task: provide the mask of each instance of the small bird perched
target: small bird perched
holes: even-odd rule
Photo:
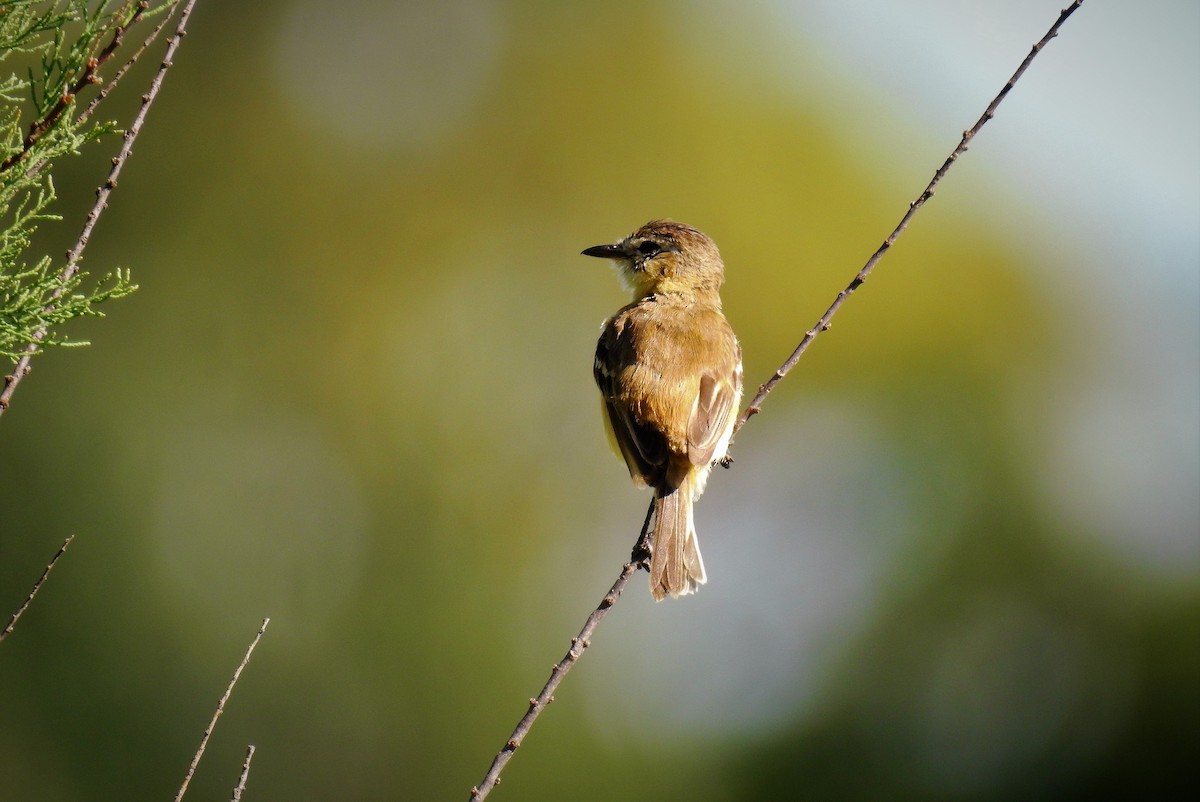
[[[693,522],[692,503],[700,497],[713,464],[724,459],[734,428],[742,390],[741,348],[722,312],[719,290],[724,278],[724,266],[715,242],[695,228],[670,220],[654,220],[616,244],[588,247],[582,255],[613,259],[624,283],[632,292],[632,301],[604,323],[595,354],[594,375],[602,395],[605,421],[615,450],[624,458],[635,484],[654,489],[654,533],[649,586],[656,601],[693,593],[707,580]]]

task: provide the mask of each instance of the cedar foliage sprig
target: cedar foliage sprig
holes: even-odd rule
[[[30,342],[38,347],[87,344],[59,334],[57,328],[73,318],[102,315],[96,307],[105,301],[126,296],[136,289],[127,270],[117,269],[92,282],[84,271],[67,272],[52,256],[31,254],[32,237],[40,223],[62,219],[49,210],[57,196],[51,172],[63,158],[78,155],[84,146],[118,129],[114,121],[92,121],[80,111],[79,96],[104,82],[100,71],[116,52],[130,27],[174,5],[170,1],[154,6],[133,0],[96,3],[90,0],[17,0],[0,4],[0,355],[15,360],[28,352]]]

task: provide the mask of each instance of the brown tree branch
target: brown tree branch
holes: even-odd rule
[[[175,802],[181,802],[184,795],[206,748],[208,741],[241,674],[247,665],[255,648],[264,634],[270,619],[264,618],[259,630],[249,646],[241,662],[236,669],[204,733],[199,747],[195,753],[183,782],[175,798]],[[244,769],[244,774],[248,772],[248,767],[250,755],[248,755]],[[249,747],[252,755],[254,747]]]
[[[117,184],[117,180],[132,150],[133,145],[143,125],[148,112],[159,92],[166,73],[170,67],[175,53],[186,32],[186,27],[196,0],[187,0],[182,9],[174,34],[169,40],[163,59],[151,82],[148,92],[142,96],[142,104],[129,129],[125,132],[118,155],[114,158],[106,182],[96,191],[97,197],[75,244],[67,254],[67,264],[59,276],[60,285],[65,285],[79,269],[79,261],[100,216],[108,204],[108,199]],[[11,398],[20,382],[31,371],[30,362],[46,332],[44,328],[35,333],[34,341],[26,345],[25,352],[10,373],[4,379],[4,387],[0,394],[0,416],[8,408]],[[62,296],[62,286],[51,297],[56,299]]]
[[[976,123],[964,133],[958,145],[937,170],[932,179],[916,200],[912,202],[898,224],[812,328],[807,331],[794,351],[768,381],[762,385],[739,417],[735,431],[761,410],[761,405],[772,390],[795,365],[819,332],[829,329],[833,316],[853,291],[859,287],[905,229],[915,214],[934,194],[934,189],[960,155],[966,151],[970,141],[994,114],[996,109],[1025,71],[1033,59],[1058,32],[1063,23],[1082,5],[1083,0],[1074,0],[1060,15],[1044,36],[1036,43],[1009,80],[991,102]],[[530,700],[530,709],[522,718],[511,736],[496,756],[483,781],[471,789],[470,799],[476,802],[485,798],[500,781],[500,773],[522,742],[553,692],[587,647],[595,628],[615,602],[635,571],[649,565],[645,558],[647,533],[650,517],[649,512],[635,548],[633,561],[624,565],[613,587],[591,614],[564,659],[554,666],[550,679],[537,698]]]
[[[9,623],[0,633],[0,641],[4,640],[13,630],[17,621],[27,609],[59,559],[65,552],[74,538],[72,534],[65,541],[46,567],[41,577],[35,584],[18,610],[12,615]]]

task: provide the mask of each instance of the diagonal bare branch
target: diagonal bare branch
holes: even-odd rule
[[[763,384],[739,417],[735,431],[761,410],[761,405],[772,390],[795,365],[817,335],[829,328],[831,319],[846,300],[867,278],[898,237],[902,234],[917,211],[933,196],[935,188],[959,156],[966,151],[970,141],[994,115],[996,109],[1024,73],[1033,59],[1058,32],[1063,23],[1082,5],[1083,0],[1074,0],[1059,16],[1047,32],[1035,45],[974,125],[964,132],[959,143],[935,173],[931,181],[909,207],[897,225],[812,328],[807,331],[794,351],[767,382]],[[616,581],[597,609],[591,613],[567,654],[554,668],[550,679],[537,698],[530,700],[530,709],[522,718],[511,736],[494,759],[483,781],[471,789],[470,798],[474,802],[484,799],[499,782],[501,772],[525,737],[551,697],[553,691],[579,659],[597,625],[617,599],[634,572],[648,564],[637,555],[644,549],[650,517],[649,512],[635,548],[633,561],[624,565]]]
[[[1026,70],[1033,59],[1058,33],[1059,28],[1082,4],[1083,0],[1076,0],[1061,11],[1060,15],[1044,36],[1036,43],[1014,73],[971,128],[965,131],[959,143],[938,169],[922,193],[912,202],[898,224],[858,272],[846,288],[839,292],[831,305],[812,328],[807,331],[791,355],[759,390],[743,411],[737,422],[735,431],[761,410],[761,405],[772,390],[795,365],[819,333],[828,329],[833,316],[852,293],[865,282],[877,264],[907,227],[918,210],[932,197],[937,186],[953,164],[968,148],[969,142],[994,115],[997,108]]]
[[[495,757],[487,773],[479,785],[471,789],[471,800],[483,799],[500,781],[500,774],[528,733],[539,715],[552,700],[554,691],[590,644],[592,634],[622,593],[632,576],[640,569],[648,569],[649,552],[644,546],[653,509],[653,503],[649,508],[630,562],[623,565],[618,578],[586,620],[578,635],[572,639],[570,648],[564,657],[552,668],[551,675],[539,694],[529,700],[529,708],[517,725],[507,741]]]
[[[48,577],[58,560],[65,552],[73,540],[75,535],[71,535],[65,541],[46,567],[42,575],[37,581],[18,610],[12,615],[9,623],[0,633],[0,641],[4,640],[13,630],[18,620],[28,608],[41,587]]]
[[[264,634],[270,619],[264,618],[259,630],[249,646],[241,662],[236,669],[224,693],[219,701],[216,709],[204,734],[174,801],[181,802],[206,748],[210,737],[242,673],[251,658],[253,652]],[[248,774],[248,766],[250,755],[248,755],[244,771]],[[253,746],[250,750],[252,755]]]

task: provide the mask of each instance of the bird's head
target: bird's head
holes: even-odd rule
[[[717,246],[708,236],[693,227],[670,220],[655,220],[644,225],[632,234],[615,244],[594,246],[581,251],[583,255],[612,259],[616,264],[623,281],[632,292],[635,300],[655,293],[717,294],[724,277],[724,268]]]

